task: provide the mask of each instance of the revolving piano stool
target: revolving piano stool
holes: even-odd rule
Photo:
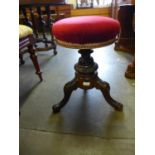
[[[85,90],[93,88],[100,89],[105,98],[105,99],[111,106],[115,108],[115,110],[121,111],[123,109],[123,105],[112,98],[110,94],[110,87],[108,83],[100,79],[97,74],[98,65],[94,61],[92,57],[89,55],[94,51],[91,49],[101,47],[114,43],[118,34],[120,30],[120,25],[118,21],[108,17],[98,16],[84,16],[80,17],[73,17],[67,18],[60,20],[55,23],[54,24],[52,28],[53,33],[58,44],[68,48],[75,48],[80,50],[78,52],[82,55],[79,59],[78,63],[75,64],[75,75],[74,79],[67,83],[64,87],[64,97],[59,103],[54,105],[53,108],[53,112],[55,113],[59,112],[62,107],[67,103],[71,95],[72,91],[78,89],[76,88],[81,88]]]

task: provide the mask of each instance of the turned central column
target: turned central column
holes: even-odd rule
[[[94,87],[94,80],[96,80],[97,76],[97,71],[98,67],[97,63],[95,63],[93,59],[90,55],[93,51],[94,50],[88,49],[82,49],[80,50],[79,51],[80,55],[81,53],[81,58],[80,56],[78,63],[76,63],[74,67],[76,72],[75,75],[77,79],[78,87],[84,89],[90,89]]]

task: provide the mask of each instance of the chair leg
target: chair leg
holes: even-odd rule
[[[23,59],[23,54],[20,53],[19,55],[20,63],[21,65],[25,64],[25,61]]]
[[[135,57],[133,61],[133,62],[128,65],[125,73],[125,77],[131,79],[135,79]]]
[[[36,73],[39,77],[40,81],[42,81],[43,80],[42,75],[42,71],[41,73],[40,68],[37,57],[35,53],[35,51],[33,47],[33,45],[29,45],[28,50],[28,51],[30,55],[30,57],[34,65],[36,72]]]

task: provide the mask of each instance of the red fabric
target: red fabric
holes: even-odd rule
[[[74,43],[84,44],[91,43],[98,43],[102,42],[107,41],[116,37],[116,36],[119,32],[120,28],[120,25],[118,21],[108,17],[98,16],[82,16],[80,17],[73,17],[67,18],[60,20],[55,23],[54,24],[52,28],[53,33],[56,38],[56,39],[67,42]]]

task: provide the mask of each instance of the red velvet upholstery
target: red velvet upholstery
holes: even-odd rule
[[[60,20],[55,23],[54,24],[52,28],[53,33],[56,39],[60,41],[76,44],[81,44],[79,45],[86,44],[96,43],[105,42],[114,39],[119,32],[120,28],[120,25],[118,21],[108,17],[100,16],[81,16],[79,17],[75,17],[67,18]]]

